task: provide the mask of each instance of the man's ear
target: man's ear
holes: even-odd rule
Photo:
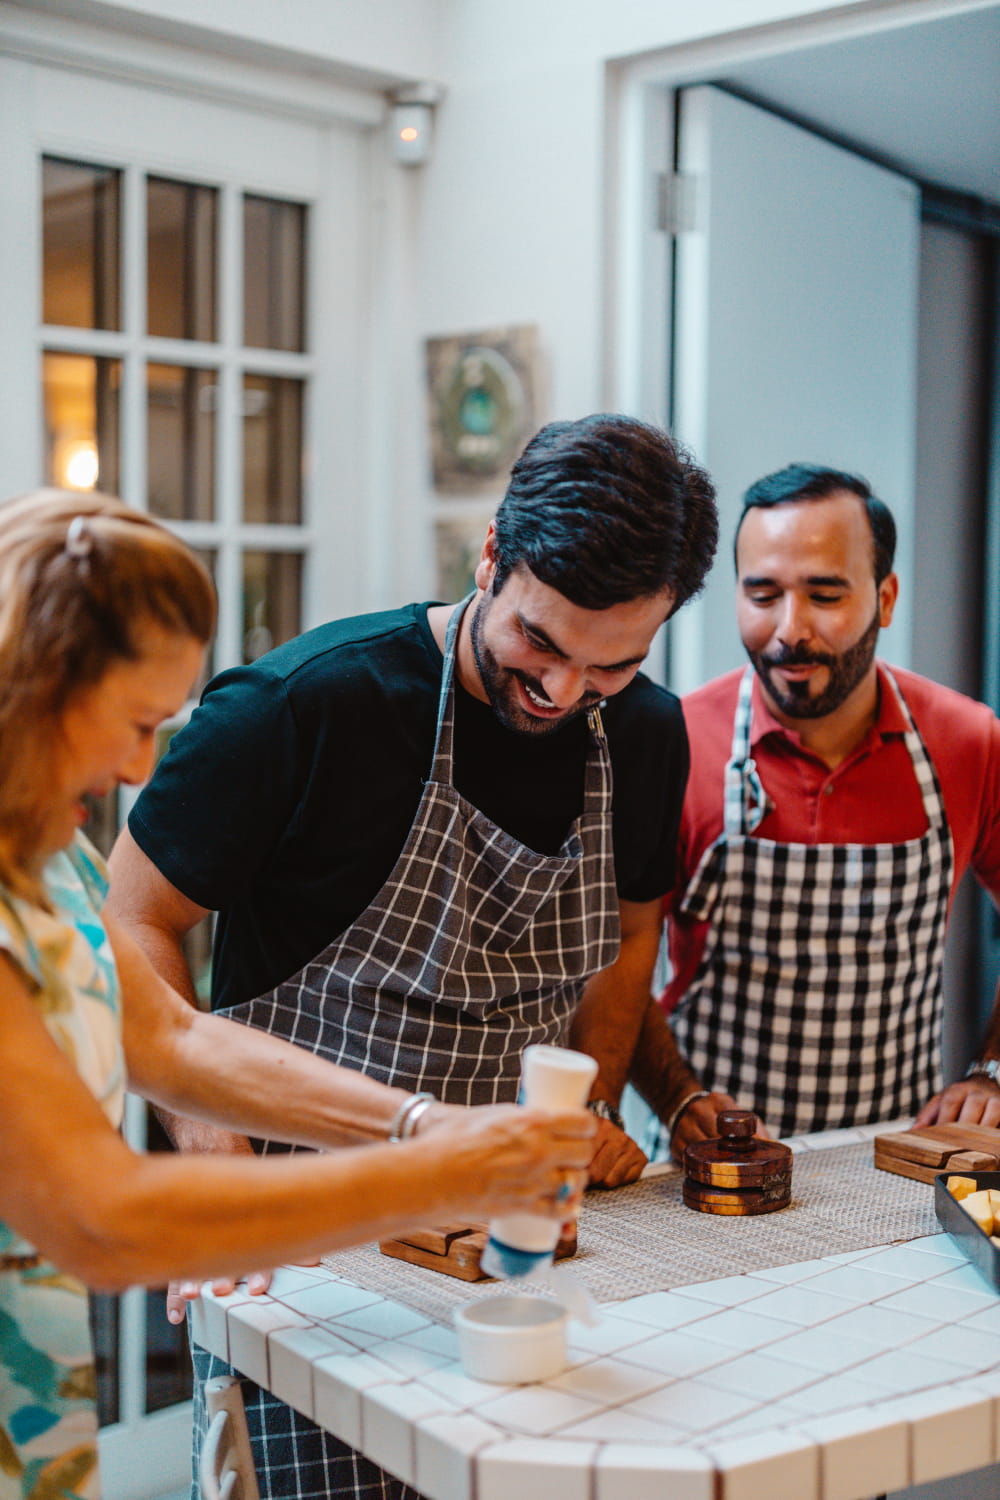
[[[474,580],[478,589],[485,593],[490,592],[496,570],[495,545],[495,524],[491,519],[483,544],[479,561],[475,569]]]
[[[891,622],[898,597],[899,589],[899,583],[898,576],[892,571],[880,584],[878,590],[880,628],[887,628]]]

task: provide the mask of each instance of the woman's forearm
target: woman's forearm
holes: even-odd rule
[[[205,1156],[137,1156],[107,1129],[91,1142],[84,1171],[72,1149],[58,1153],[47,1178],[4,1207],[5,1217],[60,1267],[96,1287],[117,1291],[134,1284],[162,1284],[177,1276],[197,1280],[316,1255],[383,1237],[410,1227],[468,1216],[472,1223],[494,1210],[542,1212],[556,1218],[565,1212],[554,1193],[565,1170],[583,1172],[589,1152],[589,1120],[554,1148],[546,1117],[508,1108],[469,1112],[461,1128],[399,1145],[377,1145],[344,1152],[261,1158]]]
[[[410,1095],[408,1090],[386,1086],[352,1069],[336,1066],[304,1049],[225,1018],[189,1012],[160,1057],[160,1068],[137,1080],[130,1068],[130,1084],[159,1106],[255,1136],[319,1148],[385,1141],[400,1109]]]

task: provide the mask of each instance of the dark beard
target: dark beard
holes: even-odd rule
[[[488,611],[488,596],[484,596],[477,604],[470,626],[470,639],[475,663],[490,705],[498,719],[505,728],[517,733],[539,736],[550,734],[602,700],[599,694],[589,694],[558,718],[537,718],[523,709],[512,685],[514,679],[519,680],[542,698],[546,696],[540,684],[525,673],[501,667],[484,640],[485,615]]]
[[[761,653],[749,653],[753,665],[768,694],[783,714],[796,719],[817,719],[830,714],[841,706],[866,675],[874,659],[876,644],[880,629],[880,614],[877,608],[874,619],[859,640],[839,656],[809,651],[800,647],[785,650],[769,657]],[[829,680],[823,692],[814,698],[808,696],[809,686],[807,682],[789,684],[781,682],[772,675],[772,667],[812,664],[825,665],[829,671]]]

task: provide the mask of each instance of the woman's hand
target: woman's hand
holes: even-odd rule
[[[421,1123],[418,1136],[439,1147],[448,1209],[476,1220],[511,1212],[527,1212],[569,1223],[580,1206],[592,1152],[597,1120],[585,1109],[555,1111],[500,1105],[455,1110],[449,1120],[441,1117]]]

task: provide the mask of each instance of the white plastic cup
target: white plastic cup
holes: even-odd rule
[[[536,1043],[526,1048],[522,1056],[522,1076],[519,1102],[526,1106],[556,1110],[583,1107],[598,1069],[595,1059],[578,1051]],[[481,1257],[481,1269],[488,1275],[498,1277],[523,1277],[551,1265],[561,1226],[558,1220],[525,1213],[500,1216],[490,1222],[488,1242]]]
[[[520,1294],[496,1296],[464,1304],[455,1309],[454,1317],[462,1366],[469,1378],[500,1384],[520,1384],[547,1379],[561,1372],[567,1364],[566,1335],[567,1312],[559,1303],[544,1297]]]

